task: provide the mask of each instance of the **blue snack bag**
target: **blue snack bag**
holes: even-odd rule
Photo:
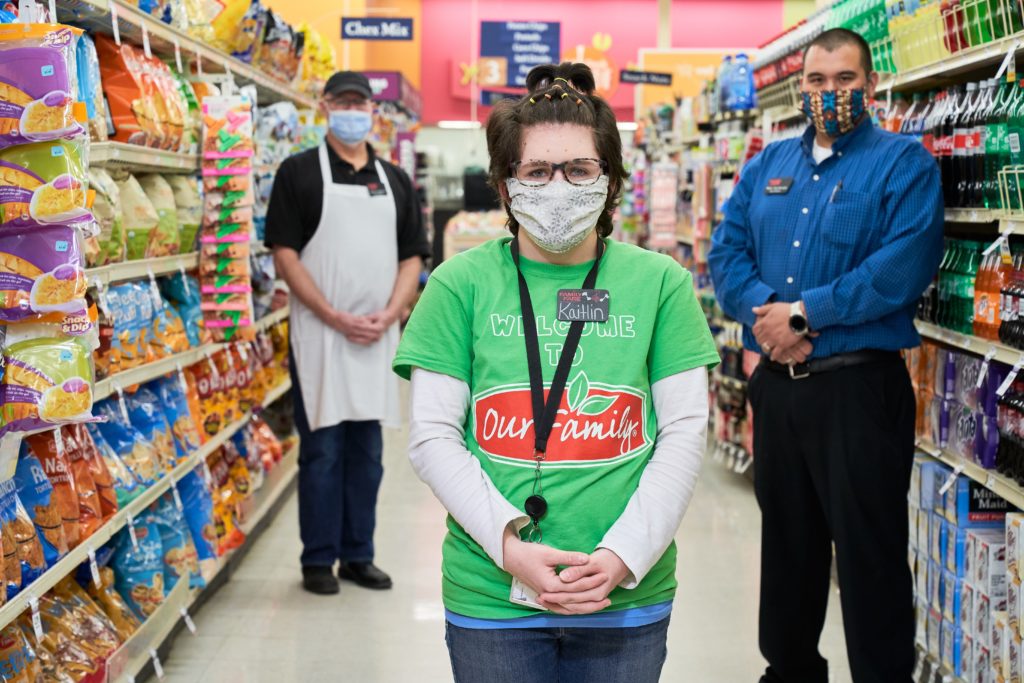
[[[164,475],[160,460],[152,444],[132,424],[125,414],[128,409],[122,410],[118,398],[110,398],[95,404],[95,414],[106,417],[107,421],[98,424],[99,431],[105,440],[146,487]]]
[[[191,534],[196,552],[201,576],[208,581],[212,579],[217,570],[217,535],[213,517],[213,503],[206,485],[197,473],[193,471],[184,476],[178,483],[179,493],[183,502],[184,511],[183,515]]]
[[[201,447],[201,443],[196,424],[192,417],[187,398],[178,379],[174,378],[164,378],[155,382],[150,386],[159,397],[161,406],[171,430],[179,459],[184,458]]]
[[[38,532],[47,568],[51,567],[68,552],[69,548],[59,507],[53,492],[53,487],[39,461],[29,448],[27,442],[22,442],[21,449],[14,478],[18,496],[29,514]]]
[[[170,471],[176,464],[176,451],[170,428],[159,403],[157,396],[147,388],[143,387],[133,394],[126,397],[126,403],[132,424],[141,434],[144,439],[151,443],[163,468]]]
[[[92,423],[87,425],[88,431],[113,478],[119,509],[123,509],[125,505],[135,499],[144,489],[144,484],[140,479],[110,445],[103,436],[97,425]]]
[[[139,618],[144,620],[156,610],[164,601],[164,578],[161,537],[157,525],[140,519],[134,526],[137,545],[133,544],[128,529],[122,530],[119,535],[112,563],[115,574],[115,588]]]
[[[159,527],[163,549],[165,592],[169,593],[180,579],[187,577],[191,588],[204,588],[206,583],[200,574],[197,553],[189,528],[182,514],[168,496],[164,496],[152,506],[146,514],[146,519]]]
[[[4,555],[8,599],[13,598],[24,587],[29,585],[45,572],[47,567],[42,546],[36,528],[17,495],[17,486],[13,478],[0,482],[0,525],[2,525],[2,543]]]

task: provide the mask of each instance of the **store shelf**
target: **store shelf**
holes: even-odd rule
[[[187,606],[190,594],[188,578],[178,581],[159,607],[152,613],[134,634],[111,655],[107,662],[107,675],[110,682],[132,680],[144,669],[152,663],[152,654],[172,632],[181,616],[181,610]]]
[[[959,223],[993,223],[999,220],[999,216],[994,211],[986,209],[965,209],[945,208],[945,221]]]
[[[243,516],[239,524],[240,529],[248,537],[288,489],[297,474],[298,466],[298,446],[297,444],[287,452],[279,463],[266,475],[263,486],[250,498],[251,503],[245,508]]]
[[[917,647],[918,661],[913,677],[914,683],[968,683],[965,679],[958,677],[940,662],[936,660],[918,645]]]
[[[774,123],[783,122],[802,117],[804,116],[803,112],[795,106],[789,105],[776,105],[765,109],[761,111],[762,117]]]
[[[1000,233],[1005,233],[1017,235],[1024,235],[1024,216],[1004,217],[999,218],[999,229]]]
[[[198,252],[191,252],[186,254],[117,263],[86,270],[86,275],[90,283],[100,282],[105,285],[115,282],[148,277],[151,272],[154,276],[166,275],[198,268],[199,258]]]
[[[955,81],[954,77],[987,66],[997,67],[1010,49],[1015,46],[1018,56],[1024,44],[1020,35],[1016,35],[968,49],[934,63],[906,71],[883,79],[877,87],[877,92],[882,93],[897,88],[920,89],[942,82]]]
[[[733,389],[742,391],[746,391],[747,387],[747,381],[719,374],[716,373],[714,379],[723,386]]]
[[[677,243],[692,246],[696,243],[692,235],[677,235]]]
[[[751,110],[733,111],[721,112],[713,116],[712,122],[716,124],[726,122],[740,120],[748,120],[754,118],[759,115],[759,110],[755,109],[749,109]]]
[[[994,471],[985,469],[976,463],[962,458],[945,450],[926,440],[918,440],[915,445],[919,451],[939,460],[953,468],[962,467],[962,475],[982,484],[987,488],[1019,509],[1024,509],[1024,489],[1016,481]]]
[[[89,165],[112,169],[122,169],[135,172],[191,173],[199,171],[199,156],[192,154],[185,154],[116,142],[100,142],[91,144],[89,151]]]
[[[932,341],[937,341],[979,355],[985,355],[990,351],[994,351],[994,359],[1000,362],[1012,365],[1024,356],[1024,351],[996,342],[974,336],[966,335],[949,330],[927,322],[916,320],[915,324],[921,336]]]
[[[290,313],[290,307],[286,305],[283,308],[273,311],[257,321],[254,327],[258,331],[264,331],[270,328],[289,317]]]
[[[143,33],[147,33],[152,55],[174,62],[176,44],[180,49],[180,55],[183,61],[201,60],[204,74],[231,74],[236,84],[240,86],[251,84],[256,87],[260,105],[287,100],[306,108],[315,108],[316,104],[313,98],[293,88],[288,84],[196,39],[120,0],[62,0],[58,4],[58,17],[60,21],[84,27],[94,32],[113,35],[111,8],[116,9],[121,40],[143,45]]]

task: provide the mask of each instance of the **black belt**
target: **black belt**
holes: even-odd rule
[[[770,370],[788,375],[794,379],[802,379],[814,374],[829,372],[852,366],[868,363],[897,360],[901,360],[900,352],[895,351],[866,350],[839,354],[827,357],[811,359],[806,362],[792,365],[780,363],[771,360],[767,357],[763,357],[761,363]]]

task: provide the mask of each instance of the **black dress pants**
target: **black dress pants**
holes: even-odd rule
[[[769,665],[761,683],[828,683],[827,661],[819,654],[818,645],[826,614],[834,542],[848,655],[854,683],[910,683],[915,662],[912,576],[907,561],[908,533],[907,497],[914,454],[915,397],[904,362],[896,358],[867,363],[795,380],[762,364],[750,379],[749,392],[754,414],[755,491],[762,514],[761,588],[759,627],[760,648]]]

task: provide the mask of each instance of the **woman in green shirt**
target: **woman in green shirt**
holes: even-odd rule
[[[435,271],[410,321],[393,364],[397,373],[412,380],[411,462],[450,513],[443,549],[443,589],[449,649],[456,681],[504,682],[657,681],[665,658],[668,623],[675,589],[675,535],[694,488],[705,446],[708,405],[706,368],[718,363],[717,353],[693,290],[690,274],[669,257],[607,239],[626,175],[614,113],[595,92],[593,73],[583,64],[537,66],[528,77],[529,96],[497,105],[487,124],[491,181],[503,198],[512,237],[493,241],[448,260]]]

